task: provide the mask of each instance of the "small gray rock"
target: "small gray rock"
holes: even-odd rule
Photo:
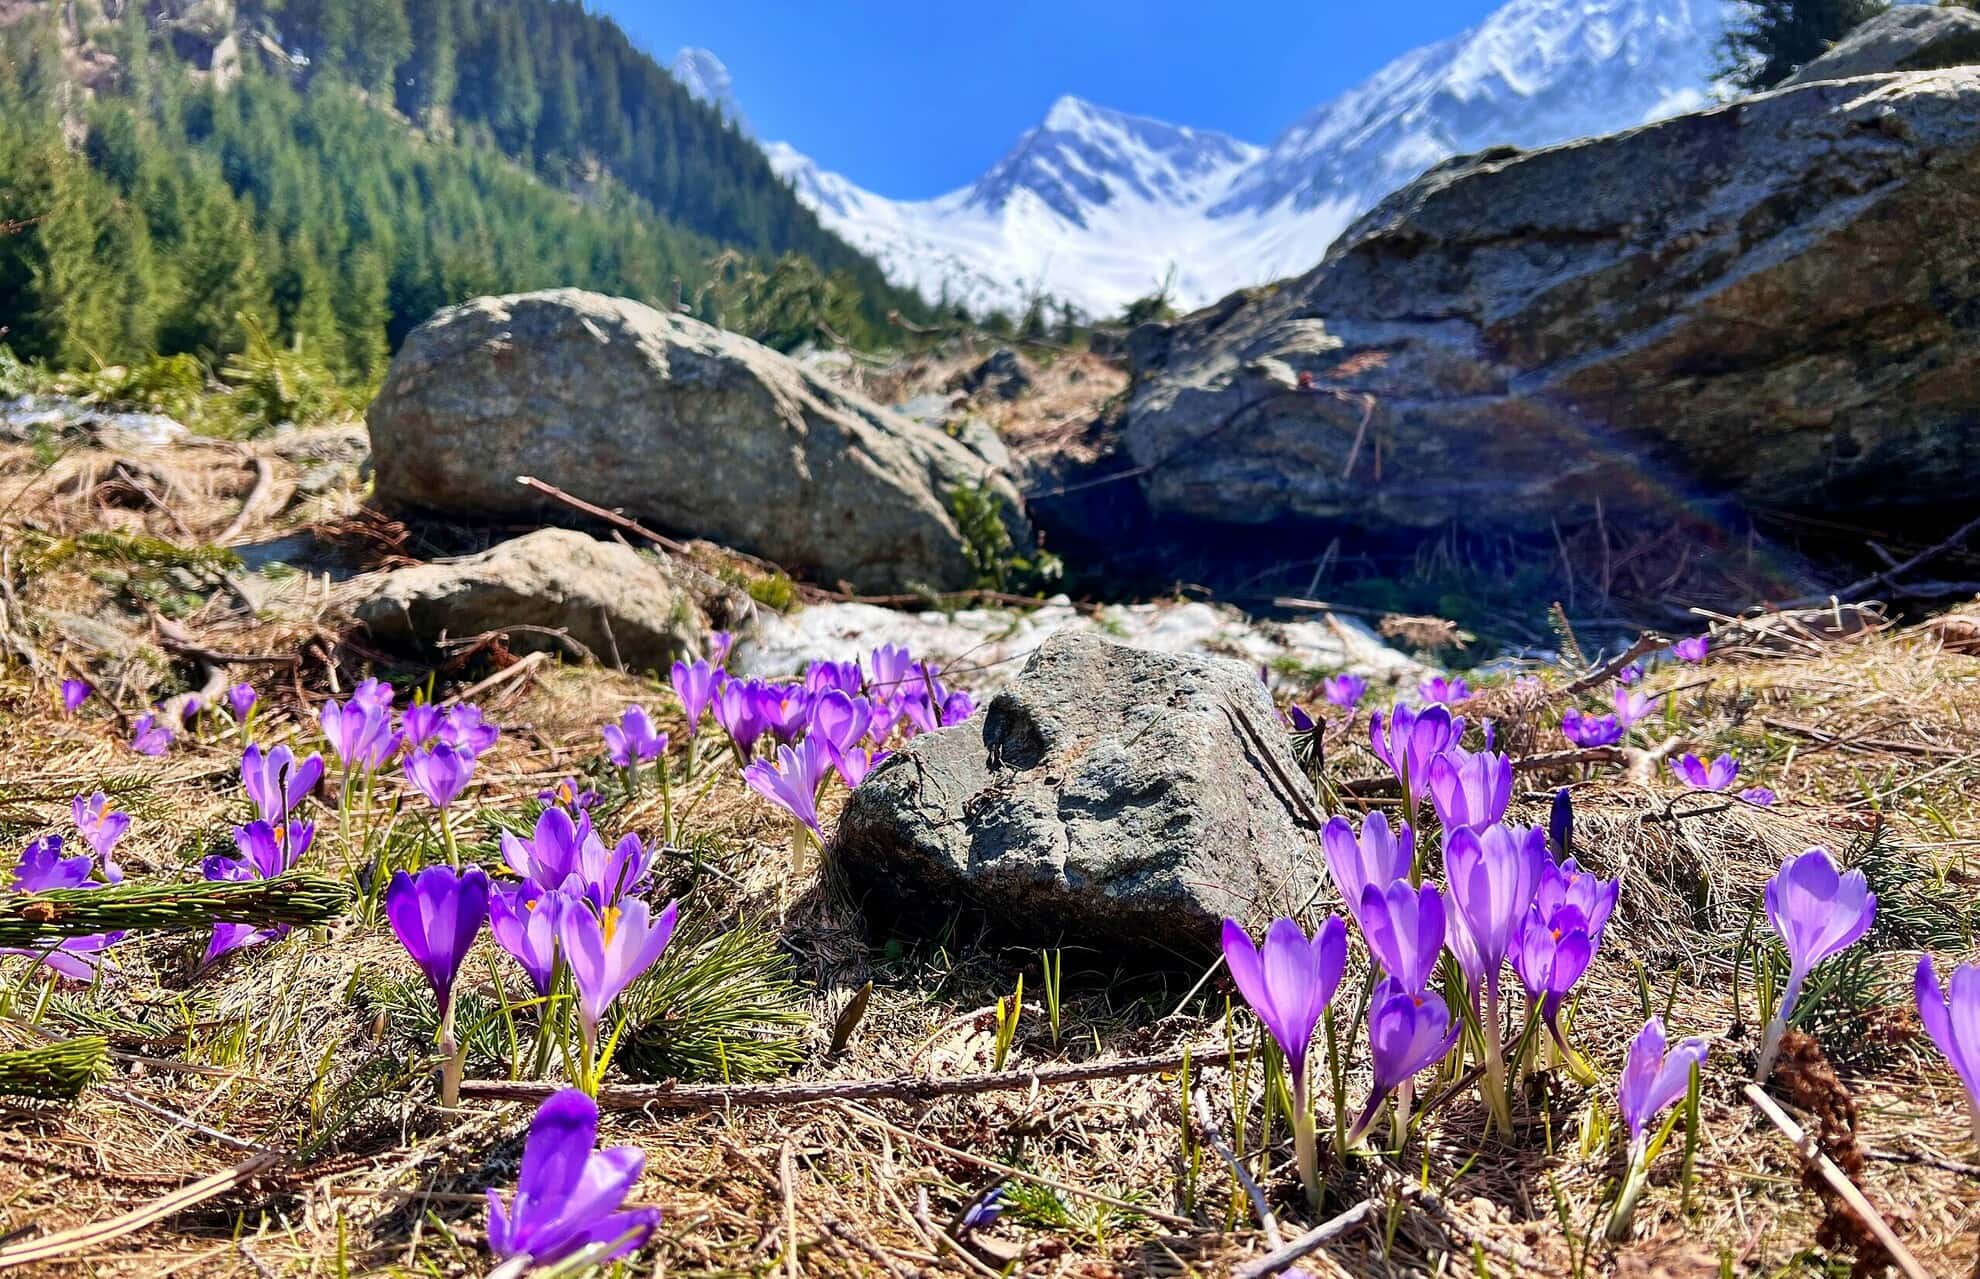
[[[1939,69],[1980,62],[1980,14],[1962,7],[1899,3],[1858,26],[1827,52],[1800,68],[1777,87],[1787,88],[1810,83],[1885,73]]]
[[[1214,946],[1224,917],[1256,923],[1305,905],[1321,874],[1316,832],[1285,787],[1304,784],[1257,674],[1236,662],[1134,650],[1091,633],[1062,633],[1045,642],[1009,687],[964,724],[916,738],[876,768],[852,795],[829,855],[851,892],[871,911],[938,928],[965,902],[1021,942],[1113,947],[1123,961],[1185,957],[1192,962]],[[1238,718],[1249,722],[1278,767],[1268,767]]]
[[[956,380],[961,389],[972,394],[987,391],[1005,400],[1015,400],[1029,390],[1033,381],[1031,363],[1015,350],[1006,347],[996,349],[977,365],[961,374]]]
[[[443,637],[458,639],[493,631],[508,631],[507,645],[514,651],[545,650],[569,653],[557,636],[516,626],[562,630],[605,664],[617,657],[632,670],[662,669],[677,658],[699,656],[705,646],[709,622],[684,573],[667,561],[572,530],[542,529],[468,557],[395,570],[384,575],[353,611],[377,640],[404,645],[430,645]]]

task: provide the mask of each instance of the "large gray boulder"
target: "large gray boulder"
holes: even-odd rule
[[[1980,68],[1807,84],[1614,135],[1527,153],[1509,149],[1453,160],[1430,171],[1362,217],[1307,276],[1232,297],[1171,327],[1138,330],[1124,441],[1155,514],[1231,525],[1349,520],[1363,527],[1495,526],[1544,531],[1555,517],[1591,514],[1599,498],[1610,516],[1669,518],[1684,503],[1711,496],[1828,515],[1947,504],[1980,493]]]
[[[872,772],[854,793],[842,816],[829,856],[854,897],[875,913],[939,927],[964,903],[984,913],[1009,936],[1036,944],[1098,945],[1141,960],[1164,952],[1193,959],[1214,945],[1224,916],[1255,922],[1305,906],[1321,873],[1316,830],[1289,787],[1305,785],[1256,671],[1224,659],[1168,655],[1129,648],[1092,634],[1061,633],[1046,641],[1012,684],[965,724],[915,738]]]
[[[1778,86],[1784,88],[1826,80],[1838,80],[1869,75],[1945,68],[1980,63],[1980,14],[1963,7],[1905,3],[1895,5],[1858,26],[1824,54],[1805,65]]]
[[[497,545],[479,554],[388,571],[364,583],[353,613],[378,641],[399,647],[433,647],[443,638],[458,640],[499,631],[512,651],[548,650],[640,670],[663,670],[675,660],[703,655],[713,612],[716,625],[732,626],[744,621],[747,602],[697,571],[659,557],[571,530],[549,527]],[[576,653],[559,633],[586,650]]]
[[[771,559],[801,577],[878,592],[969,587],[974,577],[947,496],[958,487],[985,483],[986,464],[949,437],[829,385],[787,358],[737,335],[631,301],[568,289],[474,300],[439,313],[409,335],[368,413],[379,502],[460,516],[511,519],[567,510],[515,481],[528,474],[600,506]],[[1014,538],[1028,538],[1018,499],[1007,480],[990,478]]]

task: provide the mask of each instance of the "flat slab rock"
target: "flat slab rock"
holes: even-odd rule
[[[551,632],[562,631],[602,663],[620,663],[632,670],[661,670],[679,658],[700,656],[705,650],[710,622],[706,606],[721,614],[729,600],[701,596],[701,575],[618,543],[597,540],[581,532],[550,527],[508,541],[475,555],[398,569],[379,576],[353,610],[377,640],[404,647],[431,646],[443,637],[461,639],[487,632],[505,632],[512,651],[547,650],[569,654],[567,645]]]
[[[1305,784],[1257,674],[1236,662],[1134,650],[1093,634],[1064,633],[1047,640],[1011,685],[964,724],[916,738],[878,767],[852,795],[829,853],[836,871],[871,916],[911,928],[939,929],[962,907],[981,914],[1011,939],[1032,944],[1108,947],[1121,962],[1200,961],[1227,915],[1255,924],[1306,904],[1321,875],[1316,829],[1287,786]]]

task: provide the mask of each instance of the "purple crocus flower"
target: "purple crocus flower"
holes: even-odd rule
[[[1549,825],[1549,845],[1554,857],[1564,859],[1571,856],[1573,847],[1573,815],[1571,794],[1568,788],[1563,787],[1556,790],[1552,801]]]
[[[596,1245],[606,1250],[590,1260],[602,1262],[625,1256],[643,1247],[660,1225],[659,1209],[620,1209],[644,1168],[644,1152],[632,1146],[596,1151],[598,1115],[596,1103],[580,1090],[567,1087],[546,1100],[533,1117],[527,1137],[516,1191],[508,1208],[496,1190],[488,1189],[488,1235],[491,1252],[503,1259],[527,1258],[529,1266],[551,1266]]]
[[[1450,944],[1475,993],[1496,991],[1499,970],[1513,939],[1533,901],[1545,868],[1549,865],[1544,834],[1537,828],[1510,828],[1498,824],[1478,831],[1462,827],[1445,837],[1445,860],[1452,912]]]
[[[1379,711],[1371,715],[1370,733],[1373,753],[1396,774],[1405,791],[1407,805],[1412,816],[1427,792],[1430,761],[1459,742],[1465,722],[1462,716],[1453,716],[1445,705],[1433,705],[1420,711],[1399,703],[1386,717]]]
[[[697,734],[699,725],[714,699],[717,680],[720,674],[719,666],[706,661],[698,660],[691,663],[676,660],[671,669],[671,684],[682,705],[687,721],[687,736],[691,741]]]
[[[426,745],[440,734],[442,711],[436,704],[424,701],[417,701],[406,708],[401,718],[401,732],[404,745],[410,750]]]
[[[710,632],[708,661],[710,665],[719,669],[726,667],[726,663],[733,649],[735,638],[732,632],[718,630]]]
[[[73,714],[78,710],[94,691],[91,685],[80,679],[64,679],[61,685],[61,697],[65,714]]]
[[[1941,988],[1930,953],[1922,954],[1915,976],[1915,994],[1919,1014],[1926,1031],[1954,1069],[1965,1087],[1976,1140],[1980,1142],[1980,966],[1962,964],[1952,972],[1948,991]]]
[[[204,708],[204,704],[200,696],[188,696],[180,708],[179,713],[182,727],[189,729],[193,727]]]
[[[88,854],[64,857],[64,843],[61,837],[52,835],[30,842],[14,868],[10,887],[15,893],[98,887],[101,882],[92,878],[93,862]],[[123,940],[127,932],[118,931],[65,939],[57,943],[0,950],[0,954],[14,954],[31,956],[60,975],[85,982],[114,967],[101,953]],[[114,869],[106,865],[106,877]]]
[[[1463,677],[1447,678],[1437,674],[1419,684],[1419,694],[1427,704],[1452,705],[1471,699],[1473,693],[1468,683]]]
[[[14,867],[10,890],[17,893],[30,893],[90,886],[93,862],[88,853],[65,858],[63,838],[51,835],[30,841]]]
[[[1350,1143],[1358,1142],[1378,1115],[1383,1101],[1405,1082],[1446,1056],[1463,1026],[1454,1022],[1444,1001],[1434,993],[1409,991],[1393,979],[1384,979],[1373,991],[1369,1008],[1369,1035],[1374,1078],[1370,1100],[1347,1138]]]
[[[963,1215],[960,1226],[965,1233],[993,1227],[1004,1211],[1003,1197],[1004,1187],[1000,1184],[993,1187],[977,1199]]]
[[[1721,754],[1708,765],[1692,754],[1686,754],[1670,761],[1670,769],[1683,782],[1694,789],[1720,791],[1729,787],[1739,774],[1739,763],[1730,754]]]
[[[395,873],[385,892],[386,914],[393,930],[424,975],[443,1010],[443,1021],[451,1010],[453,987],[458,970],[479,932],[488,911],[489,882],[485,873],[476,866],[460,871],[449,865],[435,864],[410,875],[402,870]]]
[[[209,945],[200,959],[199,966],[203,971],[230,952],[269,940],[279,935],[275,929],[261,930],[250,924],[226,921],[215,921]],[[258,878],[253,869],[242,860],[218,856],[208,856],[202,863],[203,878],[209,882],[251,881]]]
[[[1619,881],[1615,879],[1604,880],[1579,866],[1571,856],[1558,865],[1550,863],[1543,865],[1534,893],[1533,908],[1544,919],[1550,919],[1556,911],[1564,907],[1578,911],[1594,942],[1598,945],[1619,898]]]
[[[1444,944],[1446,929],[1446,913],[1442,895],[1436,886],[1428,882],[1413,888],[1405,878],[1396,878],[1385,888],[1365,887],[1357,914],[1369,952],[1384,974],[1409,993],[1420,993],[1426,988]]]
[[[1762,807],[1771,807],[1776,803],[1777,797],[1774,791],[1766,787],[1753,787],[1744,789],[1739,792],[1739,798],[1747,803]]]
[[[1455,747],[1431,760],[1428,772],[1429,789],[1434,808],[1445,832],[1462,827],[1483,828],[1503,819],[1512,795],[1513,771],[1510,759],[1497,753],[1473,753]]]
[[[616,996],[657,961],[671,939],[678,919],[678,902],[670,902],[656,917],[643,899],[628,897],[600,912],[575,903],[561,913],[558,923],[558,939],[578,992],[578,1009],[587,1045],[595,1044],[599,1027]]]
[[[321,754],[313,753],[299,763],[290,747],[283,745],[264,752],[258,744],[250,744],[243,753],[241,771],[242,783],[261,818],[269,823],[279,822],[298,809],[320,780],[325,769]]]
[[[63,841],[56,835],[31,842],[14,868],[12,886],[16,892],[36,892],[54,889],[88,889],[100,886],[100,881],[91,878],[92,864],[90,856],[62,857]],[[117,944],[127,935],[124,930],[65,939],[57,943],[0,950],[0,954],[25,955],[34,958],[62,976],[85,981],[114,966],[99,953]]]
[[[804,673],[803,685],[806,691],[815,695],[837,690],[853,696],[863,693],[864,675],[857,660],[840,661],[815,660],[808,664]]]
[[[262,819],[233,829],[232,835],[240,855],[234,858],[211,856],[202,862],[203,877],[211,882],[269,880],[292,868],[312,843],[315,828],[309,823],[297,822],[275,825]],[[203,969],[233,950],[281,938],[290,930],[284,925],[260,930],[249,924],[215,921],[211,941],[200,963]]]
[[[819,739],[807,737],[795,746],[784,745],[777,748],[775,761],[759,760],[744,768],[743,775],[747,784],[761,795],[782,807],[820,839],[822,835],[816,804],[817,792],[831,761],[826,745]]]
[[[608,757],[615,766],[622,768],[634,768],[640,763],[657,757],[665,751],[667,743],[666,735],[657,733],[647,712],[641,706],[635,705],[626,709],[617,723],[607,724],[602,730]]]
[[[898,697],[909,680],[915,678],[916,665],[909,650],[899,645],[883,645],[873,649],[869,659],[873,677],[868,687],[874,698],[891,701]]]
[[[766,684],[755,684],[751,691],[757,719],[777,743],[786,744],[793,742],[806,730],[811,696],[802,686],[794,684]]]
[[[1364,891],[1373,886],[1379,892],[1396,879],[1408,879],[1414,866],[1415,832],[1408,824],[1402,824],[1392,833],[1385,815],[1376,812],[1366,815],[1358,834],[1348,817],[1337,815],[1329,819],[1322,832],[1323,854],[1335,885],[1341,894],[1344,903],[1366,930],[1366,923],[1358,917]]]
[[[440,741],[428,748],[417,750],[405,757],[402,767],[409,782],[437,809],[446,809],[456,800],[472,777],[476,764],[475,754]]]
[[[1624,726],[1615,715],[1585,715],[1577,708],[1571,707],[1564,713],[1561,724],[1562,733],[1577,747],[1590,748],[1614,745],[1620,742],[1625,734]]]
[[[557,955],[557,922],[562,911],[570,907],[571,899],[560,891],[545,891],[528,881],[491,889],[489,900],[489,925],[496,943],[522,965],[538,997],[550,993]]]
[[[395,698],[395,690],[391,684],[375,677],[368,678],[357,685],[351,694],[350,701],[360,706],[389,711]]]
[[[1666,1031],[1660,1019],[1652,1016],[1631,1042],[1619,1081],[1619,1107],[1630,1134],[1632,1161],[1640,1158],[1650,1139],[1650,1122],[1687,1092],[1691,1070],[1703,1063],[1709,1047],[1705,1038],[1691,1037],[1667,1049]]]
[[[1530,999],[1540,1007],[1543,1019],[1559,1042],[1558,1011],[1568,994],[1587,969],[1596,951],[1597,939],[1581,912],[1573,906],[1562,906],[1544,915],[1536,908],[1529,911],[1521,927],[1514,933],[1509,952],[1510,960]]]
[[[553,787],[538,792],[537,797],[543,804],[561,807],[573,814],[587,810],[595,805],[599,797],[595,790],[581,786],[576,777],[566,776],[558,781]]]
[[[1346,959],[1346,925],[1339,916],[1330,916],[1310,939],[1295,920],[1280,917],[1269,926],[1262,950],[1235,920],[1225,919],[1221,933],[1224,958],[1238,989],[1285,1056],[1298,1109],[1304,1110],[1308,1087],[1305,1065],[1314,1031],[1340,983]]]
[[[1544,835],[1538,828],[1510,828],[1498,824],[1479,831],[1460,827],[1445,838],[1445,860],[1451,909],[1451,948],[1473,989],[1474,999],[1482,992],[1489,998],[1496,993],[1499,970],[1536,894],[1544,871],[1550,865]]]
[[[326,740],[345,770],[364,774],[373,773],[397,752],[405,735],[393,731],[388,701],[382,707],[378,702],[379,694],[374,690],[369,701],[361,701],[355,693],[348,703],[326,702],[320,713],[319,721]],[[385,695],[389,698],[390,686],[384,684]]]
[[[1641,663],[1632,663],[1618,672],[1616,678],[1619,684],[1627,687],[1635,684],[1642,678],[1644,671]]]
[[[1787,949],[1790,970],[1777,1010],[1766,1031],[1757,1080],[1763,1082],[1771,1071],[1780,1036],[1792,1014],[1805,979],[1818,964],[1858,941],[1874,922],[1876,900],[1861,870],[1840,872],[1827,850],[1815,847],[1787,860],[1766,887],[1764,899],[1767,917]]]
[[[1295,734],[1310,734],[1315,731],[1316,722],[1308,712],[1296,703],[1290,703],[1283,714],[1285,721]]]
[[[872,703],[863,696],[852,696],[842,690],[832,689],[819,694],[812,700],[809,708],[810,724],[806,731],[808,737],[814,736],[821,740],[835,757],[852,748],[867,736],[873,717]]]
[[[487,722],[480,708],[472,705],[460,704],[450,708],[444,713],[438,734],[441,741],[471,756],[479,756],[491,748],[500,737],[500,728],[494,724]]]
[[[1655,703],[1662,694],[1651,696],[1620,686],[1614,692],[1615,719],[1625,731],[1654,712]]]
[[[857,747],[844,752],[833,759],[833,766],[848,789],[857,788],[872,769],[885,758],[888,752]]]
[[[1367,679],[1350,673],[1325,678],[1322,683],[1323,695],[1328,702],[1345,710],[1351,710],[1358,705],[1367,692]]]
[[[944,727],[960,724],[970,718],[976,708],[973,699],[966,691],[955,690],[942,699],[939,718],[940,725]]]
[[[758,699],[754,690],[754,681],[744,681],[731,678],[723,682],[716,691],[713,707],[714,717],[730,738],[739,756],[747,760],[766,727],[757,712]]]
[[[119,883],[123,877],[112,861],[113,850],[130,828],[132,818],[127,814],[110,808],[110,798],[99,789],[87,798],[77,794],[72,800],[72,819],[79,832],[103,863],[106,882]]]
[[[154,714],[147,713],[133,721],[132,748],[139,754],[156,757],[166,754],[175,738],[172,730],[159,722]]]
[[[1672,645],[1673,655],[1680,661],[1693,664],[1702,663],[1706,660],[1710,647],[1708,635],[1699,635],[1678,641]]]
[[[599,842],[587,815],[580,813],[574,816],[560,807],[545,808],[537,817],[532,838],[525,840],[505,831],[498,836],[503,859],[510,870],[544,890],[570,889],[581,892],[581,885],[568,883],[579,873],[587,844]]]
[[[654,855],[636,833],[628,833],[609,849],[594,835],[579,842],[577,876],[582,886],[582,894],[594,907],[602,909],[615,903],[623,896],[641,885],[651,870]]]
[[[237,723],[245,722],[258,702],[258,693],[251,684],[243,682],[230,687],[227,696],[230,712]]]

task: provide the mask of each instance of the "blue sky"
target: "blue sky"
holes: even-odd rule
[[[872,190],[898,199],[932,196],[974,180],[1063,93],[1181,124],[1218,129],[1263,145],[1302,113],[1350,87],[1397,54],[1470,27],[1496,7],[1496,0],[1420,0],[1398,5],[1330,0],[1146,0],[1138,4],[1082,0],[1008,0],[990,5],[937,0],[670,0],[591,0],[665,64],[684,44],[710,48],[731,68],[745,113],[761,138],[785,141]]]

